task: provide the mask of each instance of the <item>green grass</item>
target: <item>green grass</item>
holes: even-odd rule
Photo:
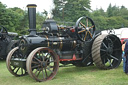
[[[117,68],[116,69],[108,70],[99,70],[96,66],[84,67],[78,67],[72,66],[64,67],[60,67],[58,72],[54,79],[49,81],[43,82],[37,82],[30,77],[29,75],[21,77],[16,77],[14,76],[10,73],[9,72],[6,67],[6,62],[4,61],[0,61],[0,85],[128,85],[128,75],[126,75],[123,71],[122,64]]]

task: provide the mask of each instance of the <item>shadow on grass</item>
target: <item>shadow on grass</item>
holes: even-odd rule
[[[74,73],[77,74],[86,73],[84,74],[88,73],[97,72],[102,70],[99,69],[95,66],[79,67],[73,66],[66,67],[68,66],[64,67],[60,67],[58,71],[58,76],[65,75],[63,74],[68,75],[69,75],[73,73],[74,75]]]

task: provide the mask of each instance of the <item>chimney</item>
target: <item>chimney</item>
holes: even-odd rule
[[[36,35],[36,9],[37,5],[35,4],[29,4],[27,5],[28,9],[28,13],[29,23],[29,27],[30,35]]]

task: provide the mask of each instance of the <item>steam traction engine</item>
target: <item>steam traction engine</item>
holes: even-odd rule
[[[121,49],[121,45],[120,41],[117,36],[113,35],[114,34],[107,35],[95,34],[95,25],[91,18],[87,17],[81,17],[77,20],[76,25],[75,27],[63,27],[57,26],[56,22],[55,21],[51,19],[47,19],[43,24],[42,31],[40,32],[36,32],[36,5],[32,4],[29,5],[27,5],[28,9],[29,19],[29,29],[30,33],[31,34],[22,36],[22,37],[19,42],[19,46],[11,50],[8,55],[6,61],[7,67],[10,72],[11,73],[16,76],[23,76],[27,74],[28,74],[34,79],[38,81],[44,81],[53,79],[56,74],[58,69],[59,69],[59,63],[66,64],[72,64],[76,66],[88,66],[93,64],[94,63],[98,68],[103,69],[110,69],[118,67],[120,64],[122,59],[121,54],[122,53]]]

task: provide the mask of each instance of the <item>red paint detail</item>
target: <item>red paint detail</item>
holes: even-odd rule
[[[74,53],[73,56],[73,60],[76,60],[76,57]]]
[[[71,61],[82,60],[82,58],[76,58],[75,54],[73,54],[73,58],[71,59],[58,59],[61,61]]]
[[[71,32],[75,32],[75,29],[70,29]]]
[[[61,61],[74,61],[76,60],[70,59],[58,59]],[[82,58],[78,58],[80,59],[75,59],[78,60],[82,60]]]

